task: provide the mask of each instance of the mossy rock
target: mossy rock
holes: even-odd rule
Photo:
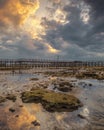
[[[68,92],[72,90],[72,88],[76,87],[74,85],[73,86],[71,82],[70,84],[70,82],[66,80],[60,79],[61,80],[57,80],[53,81],[53,84],[55,87],[56,88],[60,91],[64,92]]]
[[[6,98],[1,96],[0,97],[0,103],[7,101],[6,100]]]
[[[38,81],[40,79],[36,78],[31,78],[30,81]]]
[[[58,88],[57,86],[58,90],[65,92],[71,91],[74,86],[70,83],[68,81],[64,81],[59,83],[59,87]]]
[[[60,86],[58,87],[57,87],[59,91],[66,92],[68,92],[72,90],[69,86]]]
[[[8,94],[6,97],[6,99],[11,100],[14,102],[16,101],[16,96],[11,94]]]
[[[81,79],[86,78],[90,78],[94,79],[103,80],[104,78],[104,76],[94,73],[88,72],[86,73],[81,73],[76,75],[76,78]]]
[[[13,113],[14,111],[15,113],[15,109],[11,108],[9,108],[9,111]]]
[[[41,103],[46,110],[50,112],[68,112],[73,111],[77,109],[82,106],[82,104],[75,96],[71,95],[64,94],[60,93],[56,93],[52,91],[41,89],[35,89],[34,91],[26,92],[22,93],[22,96],[21,97],[23,102],[26,103]]]

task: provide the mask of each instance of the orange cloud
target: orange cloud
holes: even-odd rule
[[[7,25],[10,24],[18,26],[19,25],[23,24],[28,17],[32,14],[34,14],[39,7],[39,1],[37,0],[33,0],[31,3],[30,0],[1,0],[0,3],[0,24],[4,25],[7,24]]]
[[[47,43],[45,44],[47,48],[49,53],[56,54],[57,54],[61,51],[59,50],[58,50],[52,47],[50,44]]]

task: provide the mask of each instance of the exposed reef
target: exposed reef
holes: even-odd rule
[[[38,88],[31,91],[25,92],[23,92],[21,97],[23,102],[26,103],[41,103],[44,109],[45,108],[47,111],[52,112],[65,112],[63,111],[68,112],[73,111],[77,109],[82,106],[82,104],[79,99],[78,100],[75,96],[71,95],[64,94],[60,93],[56,93],[52,91],[42,89],[38,89]]]

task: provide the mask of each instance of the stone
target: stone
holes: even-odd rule
[[[30,122],[35,126],[40,126],[40,123],[39,122],[35,120],[36,121]]]
[[[13,113],[15,112],[15,109],[11,108],[9,108],[9,111]]]

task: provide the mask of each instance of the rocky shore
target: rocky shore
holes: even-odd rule
[[[47,78],[43,80],[36,78],[31,78],[28,84],[26,85],[21,86],[21,89],[22,91],[19,90],[20,88],[15,88],[17,89],[13,91],[15,92],[10,93],[10,91],[7,91],[5,95],[2,94],[0,97],[0,103],[10,100],[14,102],[16,101],[17,97],[21,97],[23,103],[41,103],[44,109],[50,112],[68,112],[73,111],[77,109],[82,106],[82,104],[79,99],[72,95],[67,94],[67,93],[72,91],[76,86],[72,84],[69,80],[61,78],[56,78],[48,77],[50,78],[45,77]]]
[[[14,130],[24,130],[22,129],[29,130],[35,130],[33,129],[40,130],[72,130],[73,128],[77,128],[83,130],[84,128],[84,123],[88,121],[89,121],[89,117],[87,117],[89,113],[89,109],[91,109],[92,110],[93,106],[91,102],[95,99],[98,99],[102,101],[102,97],[104,97],[100,95],[103,91],[103,87],[102,89],[103,83],[103,72],[98,71],[91,71],[87,70],[83,72],[82,73],[81,69],[79,74],[78,71],[74,71],[71,75],[67,70],[65,71],[53,72],[39,73],[36,75],[32,75],[28,77],[24,80],[24,77],[22,80],[22,75],[17,79],[16,80],[12,79],[16,76],[14,74],[11,79],[9,76],[10,81],[9,79],[8,81],[7,75],[1,76],[0,81],[1,84],[0,87],[0,129],[5,130],[7,125],[7,129]],[[95,83],[93,82],[98,82],[97,86],[101,85],[101,91],[98,88],[97,90],[99,93],[96,94],[95,87],[97,88]],[[80,125],[80,121],[83,124],[83,127],[81,126]],[[89,130],[89,127],[87,125],[86,130]],[[95,79],[91,82],[89,81],[93,79]],[[99,94],[100,96],[97,97],[97,94]],[[88,107],[87,106],[87,102],[88,104],[89,102]],[[17,122],[16,124],[13,122]],[[3,124],[5,124],[5,128],[4,126]],[[70,124],[71,121],[71,126]],[[91,108],[90,107],[91,104]]]
[[[76,68],[72,67],[74,68],[69,68],[62,70],[56,71],[58,72],[52,71],[48,71],[44,72],[44,74],[49,76],[56,77],[54,76],[59,77],[74,77],[78,79],[88,79],[88,78],[100,80],[104,80],[104,67],[81,67],[83,68],[79,67],[74,67]]]

